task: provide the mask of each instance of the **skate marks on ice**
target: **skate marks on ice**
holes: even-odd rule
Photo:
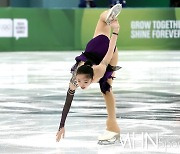
[[[62,139],[58,144],[55,140],[56,129],[56,123],[59,116],[55,115],[36,115],[27,121],[27,118],[23,120],[23,117],[16,117],[17,125],[15,121],[14,127],[10,131],[6,123],[6,131],[2,132],[5,128],[1,128],[0,135],[1,135],[0,144],[3,148],[3,151],[1,148],[1,153],[7,154],[12,152],[16,154],[21,153],[47,153],[61,154],[72,153],[75,151],[80,154],[83,153],[90,153],[106,154],[113,153],[111,154],[126,153],[134,153],[138,152],[157,153],[165,152],[178,154],[179,150],[178,148],[172,147],[165,148],[161,143],[158,148],[155,146],[148,139],[148,148],[145,147],[145,133],[144,136],[144,145],[142,148],[142,132],[148,132],[150,136],[156,144],[156,132],[159,132],[159,138],[169,140],[169,138],[166,138],[168,133],[171,138],[172,130],[165,127],[163,123],[166,123],[167,126],[174,124],[167,121],[159,122],[157,126],[152,126],[157,122],[153,120],[143,120],[139,121],[137,120],[119,119],[118,122],[121,126],[121,138],[124,144],[118,143],[110,145],[98,145],[98,136],[103,133],[105,117],[95,118],[88,117],[86,118],[82,117],[70,116],[66,126],[66,130],[65,139]],[[133,133],[135,133],[135,143],[133,146]],[[179,139],[175,135],[171,143],[175,142],[174,138]],[[30,123],[28,127],[25,127],[26,123]],[[19,123],[20,119],[25,123]],[[178,128],[176,124],[173,126]],[[40,120],[43,123],[39,123]],[[128,139],[128,133],[130,134]],[[6,132],[6,134],[3,133]]]
[[[0,150],[2,154],[6,154],[10,153],[19,154],[19,153],[23,154],[32,153],[30,154],[45,153],[63,154],[76,153],[97,153],[98,149],[97,140],[97,135],[98,135],[96,131],[92,131],[92,127],[91,125],[91,130],[89,125],[82,126],[80,129],[79,127],[79,123],[84,122],[84,118],[79,118],[77,121],[78,125],[74,124],[70,125],[67,126],[65,139],[63,139],[59,142],[55,142],[55,136],[56,130],[50,129],[52,128],[38,127],[33,130],[32,127],[26,130],[23,129],[23,124],[19,124],[19,128],[22,130],[17,131],[17,127],[14,128],[14,132],[12,131],[6,132],[6,135],[4,135],[4,140],[2,137],[0,140],[0,144],[2,148]],[[52,121],[47,117],[45,118],[50,120],[46,120],[46,124],[49,125]],[[70,117],[70,121],[69,122],[71,123],[77,119],[72,117]],[[97,125],[97,123],[93,123],[93,119],[90,121],[92,125],[93,124]],[[52,119],[58,118],[53,116],[52,115]],[[35,129],[39,129],[39,131],[37,130]],[[55,125],[52,126],[55,127]],[[1,136],[3,136],[2,133]]]

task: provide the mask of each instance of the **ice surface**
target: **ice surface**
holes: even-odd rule
[[[0,150],[0,154],[59,154],[119,154],[155,154],[174,153],[179,154],[180,148],[180,52],[168,51],[155,52],[145,51],[138,52],[134,51],[119,52],[119,64],[123,68],[116,72],[116,78],[113,84],[113,90],[117,101],[116,109],[118,121],[121,129],[121,138],[124,144],[119,144],[103,146],[97,144],[97,137],[105,131],[106,111],[105,104],[99,89],[99,84],[94,84],[86,91],[79,89],[77,90],[70,112],[66,121],[66,131],[65,138],[58,143],[55,138],[68,85],[69,80],[71,76],[70,69],[74,62],[74,57],[82,52],[78,52],[16,52],[0,53]]]

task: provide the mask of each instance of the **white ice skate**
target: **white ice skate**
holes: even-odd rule
[[[120,142],[120,134],[115,132],[113,132],[106,130],[104,134],[99,136],[98,139],[98,144],[102,145],[106,145],[113,144],[117,142]]]
[[[122,9],[122,5],[121,4],[117,4],[113,6],[109,11],[107,15],[106,20],[105,20],[108,25],[110,25],[110,24],[120,13]]]

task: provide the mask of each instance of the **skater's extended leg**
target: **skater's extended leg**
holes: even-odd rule
[[[97,24],[93,38],[94,37],[95,37],[101,34],[105,35],[109,38],[110,38],[110,34],[111,30],[110,26],[109,26],[112,21],[118,16],[121,11],[122,7],[121,4],[116,4],[116,5],[112,7],[112,8],[101,13],[100,17]]]
[[[96,29],[95,30],[93,38],[94,37],[95,37],[101,34],[106,35],[109,39],[110,35],[111,29],[109,25],[108,26],[106,22],[105,22],[108,11],[103,11],[105,12],[102,12],[97,23]]]

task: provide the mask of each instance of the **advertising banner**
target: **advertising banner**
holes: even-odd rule
[[[171,8],[165,8],[159,9],[151,8],[139,9],[123,9],[121,13],[118,17],[119,21],[121,27],[117,45],[119,49],[138,50],[160,50],[158,49],[165,50],[180,50],[180,9],[176,8],[177,9]],[[96,13],[91,9],[85,11],[83,16],[82,23],[82,29],[81,34],[82,38],[82,46],[85,47],[86,43],[93,35],[96,24],[100,14],[103,11],[97,10]]]
[[[34,9],[20,8],[4,8],[0,10],[0,51],[49,51],[56,50],[54,51],[61,50],[74,50],[75,46],[74,45],[74,10],[70,10],[48,9],[40,9],[32,8]]]

